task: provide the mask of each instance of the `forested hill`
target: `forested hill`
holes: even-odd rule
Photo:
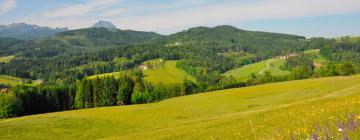
[[[18,54],[16,55],[23,58],[36,57],[36,58],[53,57],[60,55],[78,53],[80,52],[85,53],[89,51],[93,51],[97,48],[104,49],[102,48],[107,48],[137,44],[145,44],[143,43],[154,41],[162,37],[163,36],[152,32],[145,32],[126,30],[99,28],[86,28],[84,29],[72,30],[59,33],[47,38],[39,39],[31,41],[21,41],[16,39],[8,38],[2,38],[0,41],[0,56],[11,55]]]
[[[179,39],[179,41],[190,41],[206,39],[208,41],[212,40],[213,41],[231,41],[235,42],[237,41],[241,41],[241,39],[253,38],[256,39],[305,39],[305,37],[301,36],[285,34],[277,33],[264,32],[254,31],[248,31],[236,28],[236,27],[228,25],[223,25],[221,26],[217,26],[212,28],[208,27],[199,27],[191,28],[187,30],[177,33],[170,35],[169,39]]]
[[[0,74],[13,76],[30,79],[42,79],[53,82],[65,79],[72,79],[72,81],[91,75],[122,70],[129,70],[135,68],[144,61],[159,58],[167,60],[179,60],[177,66],[198,79],[209,81],[209,78],[215,79],[211,81],[218,81],[220,74],[237,67],[276,56],[285,55],[297,51],[301,51],[306,49],[308,41],[304,41],[304,37],[292,35],[249,31],[241,30],[231,26],[219,26],[213,28],[201,27],[193,28],[186,31],[166,36],[151,32],[144,32],[127,30],[100,28],[90,28],[74,30],[62,32],[46,38],[22,42],[18,42],[10,47],[5,48],[0,51],[0,56],[6,56],[13,55],[14,59],[8,63],[0,64]],[[239,57],[242,57],[247,60],[233,60],[220,53],[231,53],[233,52],[238,53]],[[73,69],[87,64],[96,66],[84,69],[81,71]],[[127,60],[125,64],[116,64],[113,60],[120,58]],[[203,73],[207,73],[206,77]]]
[[[112,46],[117,45],[117,46],[121,45],[140,44],[150,41],[158,39],[162,37],[162,35],[152,32],[147,32],[128,30],[113,29],[99,28],[88,28],[84,29],[81,29],[68,31],[57,34],[53,37],[49,39],[55,39],[63,41],[68,43],[73,46],[96,47]]]
[[[271,51],[277,55],[288,53],[294,50],[296,50],[303,45],[305,37],[293,35],[274,33],[242,30],[232,26],[226,25],[211,28],[207,27],[200,27],[192,28],[188,30],[170,35],[165,41],[168,46],[179,46],[184,45],[197,47],[196,46],[204,47],[220,52],[242,51],[246,51],[259,54],[262,58],[269,57],[267,51]],[[281,51],[278,50],[281,49]]]
[[[13,54],[12,53],[12,51],[11,50],[14,45],[25,42],[25,41],[20,40],[13,38],[1,38],[0,36],[0,56],[7,55]]]

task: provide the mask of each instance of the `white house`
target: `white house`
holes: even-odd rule
[[[142,70],[148,70],[148,66],[143,64],[138,67]]]

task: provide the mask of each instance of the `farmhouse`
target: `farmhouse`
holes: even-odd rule
[[[0,93],[7,93],[8,92],[8,88],[2,88],[1,90],[0,88]]]
[[[144,64],[143,64],[138,67],[142,70],[148,70],[148,66]]]

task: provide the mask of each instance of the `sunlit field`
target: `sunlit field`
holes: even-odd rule
[[[10,61],[16,57],[13,55],[9,56],[4,56],[0,57],[0,62],[2,62],[6,63]]]
[[[0,139],[116,139],[293,139],[310,139],[314,138],[323,139],[337,139],[350,138],[355,139],[360,137],[360,75],[350,77],[335,77],[277,83],[251,87],[225,90],[169,99],[158,103],[117,107],[109,107],[53,113],[0,120]]]
[[[144,80],[157,84],[161,82],[164,84],[172,84],[181,83],[186,79],[194,81],[196,81],[192,76],[188,74],[183,70],[176,67],[176,65],[177,61],[167,61],[162,65],[161,65],[157,68],[145,70],[143,70],[144,76]]]
[[[267,72],[271,72],[272,75],[280,76],[281,75],[286,75],[290,74],[290,72],[279,68],[285,63],[285,59],[277,59],[279,60],[272,59],[268,59],[270,60],[266,60],[259,62],[247,65],[244,66],[239,68],[228,71],[223,75],[227,76],[231,76],[230,75],[234,76],[236,80],[244,82],[248,80],[249,77],[252,73],[256,75],[261,74],[262,70],[264,72],[269,71]],[[267,63],[269,63],[269,67],[268,68]]]

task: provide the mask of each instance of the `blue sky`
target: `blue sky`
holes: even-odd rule
[[[85,28],[90,26],[98,20],[106,20],[115,24],[118,28],[148,31],[153,31],[164,34],[168,34],[184,30],[191,27],[200,26],[214,26],[227,24],[235,26],[242,29],[249,30],[276,32],[303,35],[309,37],[319,36],[332,37],[350,35],[360,35],[360,0],[60,0],[0,0],[0,24],[9,24],[15,22],[23,22],[45,26],[56,27],[69,27],[70,29]]]

